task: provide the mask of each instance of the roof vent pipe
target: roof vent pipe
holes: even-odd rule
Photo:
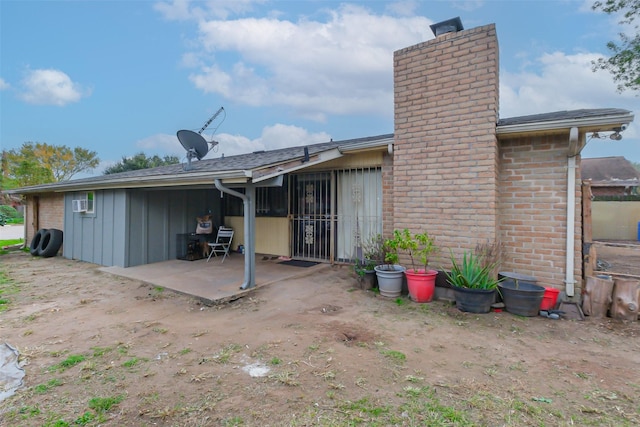
[[[464,29],[461,21],[460,17],[457,17],[430,25],[432,31],[436,37],[446,33],[462,31]]]

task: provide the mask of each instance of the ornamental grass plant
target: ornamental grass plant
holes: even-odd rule
[[[496,289],[500,280],[495,277],[494,272],[496,265],[495,263],[483,264],[482,259],[470,252],[465,251],[463,255],[462,263],[458,264],[452,251],[451,252],[451,261],[452,265],[451,272],[446,272],[448,280],[453,286],[470,289],[480,289],[489,290]]]

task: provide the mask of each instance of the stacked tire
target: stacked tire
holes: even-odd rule
[[[29,250],[32,256],[51,257],[56,255],[62,246],[63,240],[63,232],[58,229],[39,229],[32,239]]]

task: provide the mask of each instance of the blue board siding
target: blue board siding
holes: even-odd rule
[[[221,199],[218,191],[212,188],[208,189],[174,190],[104,190],[95,192],[95,212],[91,214],[72,212],[72,199],[79,197],[77,193],[65,194],[65,257],[107,266],[127,267],[172,259],[176,257],[176,235],[196,231],[196,217],[211,212],[214,217],[214,224],[219,225],[222,221]]]

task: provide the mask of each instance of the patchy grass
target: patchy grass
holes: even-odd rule
[[[269,378],[273,379],[277,382],[281,384],[294,387],[300,384],[297,379],[298,375],[297,372],[291,371],[284,371],[270,376]]]
[[[257,291],[267,295],[259,307],[246,298],[222,307],[207,307],[165,294],[160,304],[170,303],[172,321],[165,319],[166,309],[148,298],[150,287],[136,282],[115,283],[121,298],[110,287],[113,279],[96,272],[95,267],[82,264],[85,274],[70,261],[37,259],[19,253],[2,259],[23,256],[29,261],[3,263],[0,267],[0,290],[13,306],[35,307],[26,311],[12,309],[0,315],[11,342],[18,344],[29,376],[23,388],[0,404],[0,425],[21,427],[42,426],[233,426],[497,426],[640,426],[639,400],[640,384],[633,375],[630,358],[619,357],[626,365],[610,367],[601,348],[610,347],[613,355],[633,350],[640,328],[635,324],[553,321],[518,318],[507,313],[472,315],[460,312],[446,303],[417,304],[403,298],[406,304],[359,291],[348,293],[348,282],[328,280],[322,285],[343,291],[340,314],[317,314],[317,301],[285,298],[286,283]],[[269,369],[264,377],[249,377],[244,367],[257,362]],[[625,373],[624,380],[609,381],[598,367]],[[342,332],[365,337],[362,341],[344,342]],[[296,306],[278,312],[279,305],[294,301]],[[566,358],[566,351],[590,357]],[[44,270],[51,281],[38,280]],[[141,356],[160,353],[161,357],[145,359]],[[77,304],[80,298],[90,301],[90,306]],[[55,263],[62,268],[50,268],[47,263]],[[542,336],[545,348],[537,348]],[[75,319],[82,320],[82,332]]]
[[[50,367],[48,371],[63,371],[79,364],[86,360],[86,356],[82,355],[69,355],[66,359],[59,363]]]
[[[93,398],[89,400],[88,405],[89,407],[99,413],[102,412],[106,412],[110,410],[114,406],[118,404],[124,400],[124,395],[120,395],[113,397],[103,397],[105,398],[97,397]]]
[[[46,393],[52,389],[52,388],[62,386],[63,384],[61,380],[55,378],[50,380],[45,384],[39,384],[32,388],[35,393],[42,394]]]
[[[140,358],[134,357],[129,359],[122,364],[123,367],[128,368],[133,368],[141,363],[146,362],[149,360],[145,358]]]
[[[277,357],[272,357],[270,361],[270,364],[275,365],[279,365],[283,362],[282,361],[281,359]]]
[[[16,245],[19,244],[24,243],[24,239],[20,238],[16,239],[10,239],[0,240],[0,247]]]
[[[13,295],[19,292],[19,288],[11,278],[7,274],[4,270],[0,270],[0,312],[6,311],[11,303],[11,299],[7,296]]]
[[[24,243],[24,239],[7,239],[5,240],[0,240],[0,255],[4,255],[9,253],[11,251],[4,249],[4,247],[9,246],[11,246]]]
[[[110,352],[113,350],[111,347],[92,347],[91,349],[93,352],[93,358],[97,358],[101,357]]]
[[[236,353],[240,352],[243,348],[238,344],[233,343],[226,346],[213,356],[213,360],[218,363],[223,364],[229,363],[232,356]]]
[[[404,353],[394,350],[381,349],[380,352],[386,358],[397,364],[401,365],[402,363],[403,365],[406,360],[406,356]]]

